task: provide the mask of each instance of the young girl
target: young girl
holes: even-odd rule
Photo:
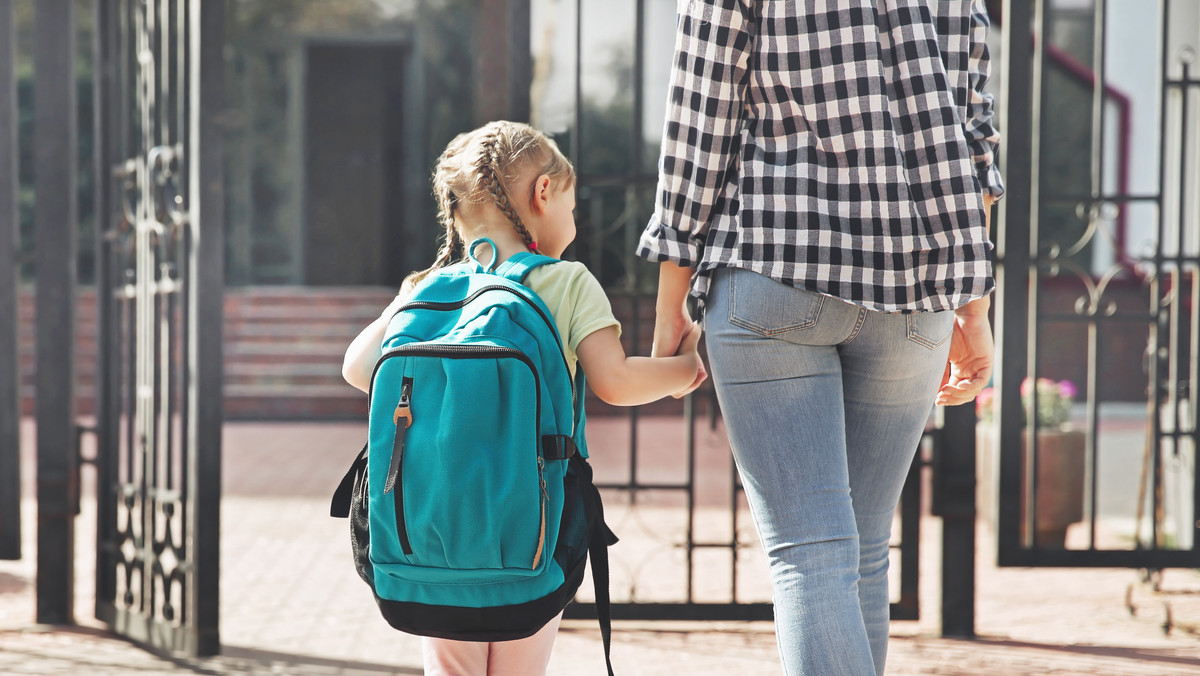
[[[495,121],[452,140],[434,167],[433,185],[446,238],[432,267],[408,276],[394,302],[348,346],[342,373],[349,384],[367,392],[388,322],[418,282],[435,269],[452,264],[470,242],[485,236],[495,243],[498,262],[526,249],[558,259],[575,236],[574,170],[552,140],[525,124]],[[533,269],[524,282],[540,296],[554,317],[572,374],[579,362],[596,396],[613,405],[638,405],[690,389],[707,376],[696,350],[700,334],[699,326],[691,326],[676,357],[627,357],[619,340],[619,324],[598,281],[579,262],[562,262]],[[545,673],[561,615],[529,638],[505,642],[481,643],[422,638],[425,674],[459,676]],[[490,253],[482,246],[475,255],[486,260]]]

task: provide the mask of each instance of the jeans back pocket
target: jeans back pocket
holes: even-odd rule
[[[735,269],[730,272],[729,287],[729,320],[731,324],[770,337],[811,328],[816,324],[821,314],[825,296],[814,292],[792,287],[760,274],[747,270]]]
[[[954,313],[950,311],[941,311],[937,312],[917,312],[906,315],[907,323],[907,339],[931,349],[937,349],[951,337],[953,326]]]

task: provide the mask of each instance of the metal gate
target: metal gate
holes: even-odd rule
[[[219,120],[223,3],[197,0],[97,0],[97,176],[108,177],[97,190],[98,233],[97,276],[99,336],[98,401],[96,616],[127,637],[163,649],[202,655],[218,652],[218,580],[221,437],[223,227]]]
[[[1008,2],[1002,160],[1009,181],[998,244],[998,330],[1001,340],[997,385],[999,453],[991,469],[999,470],[999,564],[1026,566],[1194,567],[1200,563],[1196,452],[1200,362],[1200,131],[1200,87],[1195,62],[1200,43],[1200,5],[1186,0],[1092,0],[1088,2]]]

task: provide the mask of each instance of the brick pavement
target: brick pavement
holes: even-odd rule
[[[296,674],[419,674],[418,641],[388,629],[349,563],[345,523],[326,517],[328,491],[356,449],[361,430],[355,425],[284,425],[240,423],[226,426],[223,514],[221,632],[226,651],[219,657],[189,661],[153,654],[107,634],[88,620],[93,516],[87,497],[78,526],[77,616],[82,628],[33,626],[33,502],[25,502],[26,559],[0,563],[0,674]],[[1132,590],[1137,616],[1128,613],[1124,598],[1136,574],[1129,570],[995,568],[986,526],[981,526],[978,568],[977,641],[937,638],[938,520],[928,516],[923,522],[922,621],[893,623],[889,675],[1104,674],[1114,676],[1170,676],[1200,673],[1200,637],[1177,628],[1164,635],[1165,600],[1169,598],[1176,623],[1200,624],[1200,574],[1190,570],[1167,570],[1162,586],[1171,596],[1155,596],[1140,587]],[[613,655],[619,674],[779,674],[770,623],[623,623],[615,627]],[[565,622],[549,670],[555,676],[604,672],[599,637],[593,622]],[[651,506],[617,526],[627,546],[636,548],[644,531],[665,520],[670,508]],[[599,419],[591,422],[592,434],[607,434]],[[668,471],[651,463],[650,474]],[[623,428],[607,432],[615,437],[625,434]]]

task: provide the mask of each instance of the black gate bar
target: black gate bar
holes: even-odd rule
[[[74,386],[74,368],[77,211],[76,207],[75,42],[74,3],[66,0],[36,2],[34,59],[37,76],[34,85],[35,134],[36,328],[37,518],[37,623],[66,625],[73,621],[74,545],[75,498],[78,490]]]
[[[975,637],[976,555],[976,414],[974,402],[943,409],[943,426],[938,431],[934,465],[932,514],[943,519],[941,582],[942,595],[941,624],[943,636],[970,638]],[[921,479],[910,475],[904,491],[909,492],[909,485]],[[911,565],[902,565],[902,573],[907,572]],[[910,567],[915,570],[918,564],[914,561]],[[905,513],[904,524],[909,519]]]
[[[0,0],[0,559],[21,559],[20,402],[19,398],[17,289],[19,280],[16,263],[18,235],[17,183],[18,167],[15,68],[15,28],[13,16],[13,0]]]
[[[196,654],[211,655],[219,652],[219,594],[221,465],[223,412],[224,253],[225,239],[223,174],[222,166],[224,150],[222,123],[223,98],[225,1],[190,0],[190,71],[187,75],[191,85],[183,90],[181,107],[187,105],[189,150],[192,156],[188,192],[191,197],[192,248],[189,264],[195,264],[193,284],[185,304],[190,379],[187,386],[186,439],[195,456],[194,471],[188,473],[187,491],[194,497],[194,515],[188,548],[196,557],[196,573],[191,577],[194,620],[197,635]]]
[[[1008,328],[1009,323],[1021,325],[1028,313],[1030,288],[1028,273],[1031,243],[1036,240],[1037,214],[1032,201],[1033,186],[1038,182],[1039,164],[1031,161],[1034,150],[1034,104],[1040,97],[1040,78],[1036,78],[1033,26],[1036,12],[1040,26],[1044,2],[1031,3],[1025,0],[1006,0],[1003,6],[1004,28],[1004,75],[1000,98],[1003,109],[1004,141],[1000,147],[1000,163],[1003,168],[1016,167],[1016,171],[1006,171],[1006,196],[999,204],[999,226],[996,231],[996,257],[995,332],[1000,339],[997,345],[995,377],[996,403],[1000,411],[1018,411],[1022,408],[1020,386],[1027,368],[1029,337]],[[1006,553],[1019,550],[1018,534],[1021,470],[1018,454],[1001,452],[999,465],[998,546],[1000,565],[1006,565]],[[999,428],[999,449],[1020,448],[1024,427],[1019,416],[1002,416]]]
[[[116,23],[115,0],[95,0],[93,6],[94,35],[93,42],[93,98],[94,104],[93,141],[95,188],[95,257],[97,344],[97,356],[95,389],[96,443],[99,450],[116,448],[118,443],[118,425],[111,422],[120,419],[119,378],[106,364],[115,363],[112,352],[117,347],[113,335],[117,304],[113,292],[113,239],[107,235],[107,225],[118,217],[112,193],[112,161],[121,129],[115,102],[118,63],[110,56],[116,53]],[[95,617],[101,618],[101,601],[115,597],[115,577],[107,573],[115,564],[114,552],[103,544],[111,541],[117,518],[116,496],[112,489],[118,481],[115,463],[106,461],[98,454],[96,463],[97,561],[95,568]]]

